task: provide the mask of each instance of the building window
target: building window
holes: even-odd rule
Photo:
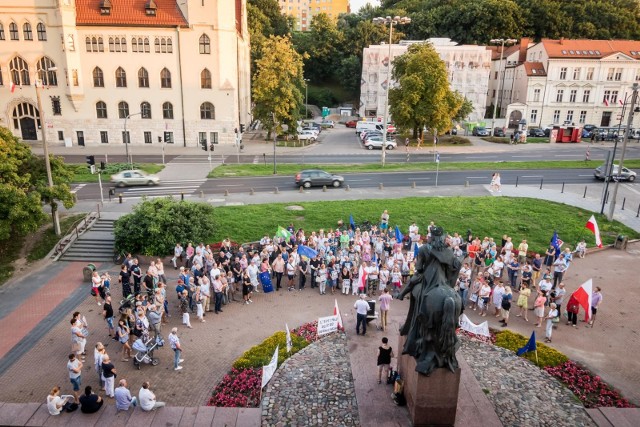
[[[161,72],[161,87],[164,88],[171,88],[171,72],[166,68],[164,68]]]
[[[616,90],[611,92],[611,103],[617,103],[618,101],[618,91]]]
[[[571,123],[573,122],[573,110],[568,110],[567,113],[566,118],[566,122]]]
[[[609,90],[605,90],[604,92],[603,103],[607,104],[607,107],[610,101],[611,95],[611,91]]]
[[[553,117],[553,122],[554,124],[559,123],[560,117],[560,110],[554,110]]]
[[[62,115],[61,108],[60,97],[58,96],[51,96],[52,105],[52,109],[53,115]]]
[[[562,67],[560,70],[560,74],[559,79],[562,80],[566,80],[567,72],[567,67]]]
[[[126,74],[125,70],[123,68],[119,67],[118,68],[115,73],[116,81],[116,87],[127,87]]]
[[[563,102],[563,93],[564,93],[563,89],[558,89],[557,92],[556,98],[556,102]]]
[[[167,53],[173,53],[172,39],[170,38],[168,38],[167,41]]]
[[[640,81],[640,69],[638,70],[636,70],[635,81]],[[0,30],[1,32],[1,28]]]
[[[581,68],[574,68],[573,73],[573,80],[580,80]]]
[[[123,38],[117,37],[110,37],[109,40],[109,48],[111,52],[125,52],[127,51],[126,46],[126,40],[123,36]]]
[[[100,131],[100,139],[102,144],[106,144],[109,142],[108,139],[108,131]]]
[[[573,103],[576,102],[577,94],[577,89],[576,91],[575,89],[570,91],[570,99],[569,101]]]
[[[78,70],[73,68],[72,73],[73,86],[79,86],[79,81]]]
[[[14,57],[10,62],[9,68],[12,82],[17,85],[29,86],[30,82],[29,69],[27,63],[23,59],[19,57]]]
[[[138,72],[139,87],[144,88],[148,88],[149,86],[149,79],[147,70],[143,67]]]
[[[144,38],[144,52],[146,53],[150,53],[150,45],[149,40],[148,38]],[[139,43],[140,45],[140,42]]]
[[[132,52],[138,52],[138,43],[136,38],[134,36],[132,39]]]
[[[2,68],[0,66],[0,86],[3,86]]]
[[[204,34],[200,37],[199,42],[199,53],[202,54],[210,54],[210,41],[209,37],[205,34]]]
[[[104,38],[100,37],[98,39],[98,46],[99,52],[104,52],[104,46],[103,39]]]
[[[56,66],[51,59],[45,56],[39,60],[37,64],[37,68],[38,76],[44,86],[57,86],[57,75],[56,70],[52,69]]]
[[[587,68],[586,80],[593,80],[594,70],[594,68],[592,67],[588,67],[590,68]]]
[[[5,40],[5,36],[4,27],[2,23],[0,23],[0,40]]]
[[[215,110],[213,104],[212,104],[208,102],[204,102],[200,107],[200,115],[202,120],[206,119],[211,120],[215,119]]]
[[[218,136],[218,132],[210,132],[210,140],[211,144],[218,144],[219,142]]]
[[[583,124],[586,123],[586,119],[587,111],[583,110],[581,112],[580,110],[579,123]]]
[[[91,52],[92,50],[91,42],[91,38],[90,37],[86,37],[85,40],[85,44],[86,52]]]
[[[160,39],[156,37],[154,43],[155,49],[155,53],[160,53]]]
[[[199,138],[198,138],[200,145],[201,145],[206,148],[207,146],[207,132],[199,132]]]
[[[173,111],[173,107],[171,103],[169,102],[165,102],[162,107],[163,109],[163,119],[172,119],[174,118]]]
[[[102,70],[98,67],[95,67],[92,72],[93,78],[93,83],[94,87],[104,87],[104,78]]]
[[[207,69],[205,68],[201,73],[201,88],[205,89],[211,89],[212,87],[211,76],[211,72]]]
[[[121,101],[118,105],[118,112],[119,118],[123,119],[128,117],[129,115],[129,107],[127,102],[123,101]]]
[[[585,103],[589,103],[590,95],[590,90],[584,90],[583,94],[583,98],[582,102]]]
[[[604,111],[602,114],[601,120],[600,127],[608,127],[611,125],[611,121],[612,113],[611,111]]]
[[[122,134],[122,142],[127,144],[130,143],[130,135],[129,131],[123,131]]]
[[[152,118],[151,113],[151,107],[150,103],[145,101],[140,104],[141,116],[144,119],[150,119]]]
[[[120,40],[121,51],[123,52],[127,52],[127,43],[125,38],[123,37],[121,37]],[[116,48],[118,44],[117,38],[116,39]]]
[[[538,110],[536,109],[532,109],[530,115],[530,121],[531,123],[535,123],[537,122],[537,118]]]
[[[12,22],[9,26],[10,38],[12,40],[19,40],[18,28],[16,24]]]
[[[63,131],[59,131],[57,132],[58,136],[58,140],[60,141],[64,141],[64,133]]]
[[[96,104],[96,117],[99,119],[104,119],[108,118],[107,109],[106,103],[102,101],[98,101]]]
[[[173,132],[165,131],[164,134],[164,142],[167,143],[174,143]]]
[[[145,144],[151,144],[152,142],[152,133],[149,131],[145,131],[144,134],[144,140]]]
[[[541,90],[537,88],[535,90],[534,88],[533,101],[535,102],[539,102],[540,100],[540,96]]]
[[[612,81],[614,77],[615,71],[615,69],[613,68],[609,68],[608,70],[607,77],[607,81]]]
[[[46,28],[44,24],[42,23],[38,23],[37,28],[38,41],[46,41],[47,39]]]
[[[23,34],[24,40],[28,40],[29,41],[33,40],[32,29],[31,25],[28,22],[23,25]]]
[[[111,37],[109,39],[109,48],[110,52],[115,52],[115,44],[114,39],[115,38]]]
[[[614,81],[621,81],[622,77],[622,68],[617,68],[615,71]]]

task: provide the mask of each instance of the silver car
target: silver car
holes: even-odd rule
[[[621,181],[624,180],[631,182],[635,181],[637,173],[623,166],[620,174],[619,172],[620,170],[619,165],[614,165],[612,173],[612,179],[616,179],[619,173]],[[606,180],[607,165],[603,164],[595,169],[594,174],[595,178],[602,180]]]
[[[378,148],[382,149],[383,144],[381,136],[375,136],[366,139],[364,143],[365,148],[369,150],[373,150],[374,148]],[[397,144],[393,138],[392,139],[388,139],[385,145],[387,150],[392,150],[397,147]]]
[[[126,170],[128,171],[123,171],[116,174],[112,175],[110,181],[115,184],[119,187],[129,186],[144,185],[148,185],[150,186],[157,185],[161,182],[158,176],[152,175],[140,170]]]

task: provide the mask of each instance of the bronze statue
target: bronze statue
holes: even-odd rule
[[[458,365],[455,353],[460,345],[455,333],[462,310],[461,298],[454,288],[461,266],[461,260],[455,257],[451,248],[446,245],[444,230],[440,227],[434,227],[431,242],[421,246],[417,256],[415,273],[399,294],[398,299],[402,300],[407,294],[411,294],[409,311],[405,322],[400,331],[401,335],[407,336],[402,354],[411,354],[417,361],[416,371],[428,376],[434,369],[445,367],[454,372]]]

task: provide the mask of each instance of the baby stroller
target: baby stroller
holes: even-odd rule
[[[158,346],[158,339],[151,338],[145,342],[140,337],[134,341],[133,345],[133,349],[137,351],[133,359],[134,366],[135,366],[140,370],[141,364],[150,364],[153,366],[157,366],[159,363],[159,359],[154,357],[153,354],[155,350]]]
[[[121,300],[120,304],[119,311],[122,315],[127,309],[133,309],[135,306],[135,296],[132,294],[122,300]]]

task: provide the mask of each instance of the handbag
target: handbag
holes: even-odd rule
[[[477,302],[478,300],[478,295],[476,294],[471,294],[470,299],[473,302]]]
[[[91,288],[90,294],[95,297],[97,295],[95,289],[93,288]]]

